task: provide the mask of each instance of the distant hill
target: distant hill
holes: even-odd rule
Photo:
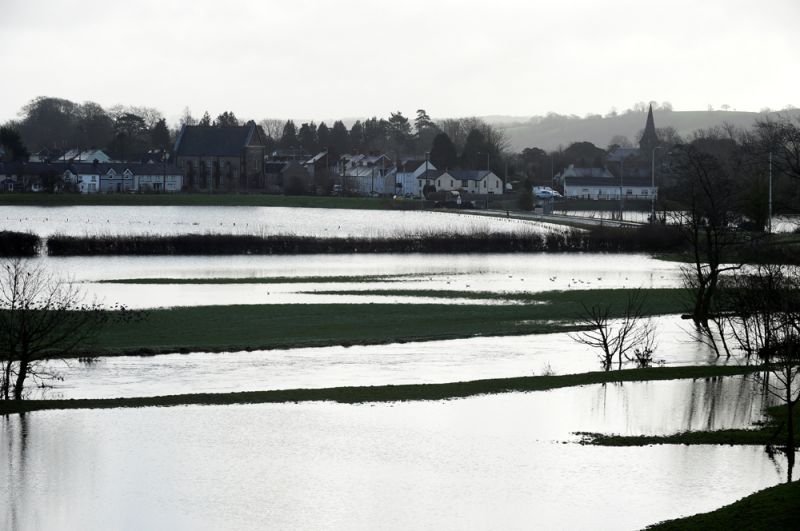
[[[509,148],[513,151],[520,151],[527,147],[536,147],[547,150],[557,149],[559,145],[566,147],[575,141],[588,141],[604,149],[615,135],[624,135],[635,143],[637,133],[644,128],[646,117],[645,112],[629,112],[615,116],[603,117],[599,115],[582,118],[574,116],[552,115],[541,117],[521,118],[515,121],[511,117],[499,116],[487,116],[482,118],[504,131],[510,143]],[[788,115],[800,117],[800,109],[796,109],[777,113],[767,113],[728,111],[679,111],[653,110],[656,128],[674,127],[681,136],[686,136],[694,131],[728,123],[740,128],[750,128],[758,118],[767,116]]]

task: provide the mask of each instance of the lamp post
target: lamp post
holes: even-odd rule
[[[654,157],[656,151],[660,149],[664,149],[663,147],[657,146],[652,149],[651,154],[651,215],[650,221],[653,223],[655,222],[655,201],[656,197],[655,188],[655,161]]]

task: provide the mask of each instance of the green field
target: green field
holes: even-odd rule
[[[800,482],[795,481],[768,488],[741,499],[734,503],[711,512],[663,522],[646,528],[655,531],[687,531],[696,530],[701,531],[756,530],[773,531],[796,530],[800,525]]]
[[[610,304],[614,315],[619,315],[631,290],[576,290],[561,292],[545,292],[531,295],[527,301],[536,304],[498,305],[400,304],[299,304],[206,306],[148,310],[142,319],[110,324],[100,332],[92,348],[82,354],[99,354],[110,355],[124,353],[154,354],[168,352],[245,350],[420,341],[485,336],[544,333],[576,329],[573,322],[581,312],[583,304]],[[684,307],[680,290],[674,289],[649,290],[646,311],[652,315],[679,313]]]

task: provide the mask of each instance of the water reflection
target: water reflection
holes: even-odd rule
[[[30,414],[24,431],[18,416],[5,419],[3,438],[25,436],[24,469],[5,440],[0,450],[6,481],[0,486],[0,525],[12,529],[331,529],[512,529],[549,528],[590,529],[638,529],[659,520],[708,511],[781,481],[787,471],[779,458],[772,462],[759,447],[661,446],[638,448],[608,448],[552,443],[547,437],[584,427],[577,417],[565,422],[558,405],[570,402],[569,391],[438,402],[349,406],[337,404],[300,404],[217,407],[148,408],[139,410],[44,412]],[[624,496],[625,510],[620,512],[619,497]]]

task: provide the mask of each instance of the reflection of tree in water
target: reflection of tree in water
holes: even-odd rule
[[[646,427],[637,423],[654,419],[653,414],[658,411],[669,412],[669,426],[655,427],[656,434],[666,435],[676,431],[692,431],[750,427],[756,421],[761,419],[763,408],[773,402],[760,392],[760,387],[752,379],[737,376],[733,377],[717,377],[693,380],[677,380],[665,382],[617,382],[598,385],[591,407],[597,416],[612,415],[623,419],[625,426],[624,433],[641,436]]]
[[[734,377],[715,377],[693,381],[685,413],[684,430],[711,430],[718,429],[722,426],[730,427],[739,426],[748,427],[754,422],[754,416],[760,416],[763,409],[768,403],[767,399],[752,380],[746,377],[738,376]]]
[[[18,529],[22,527],[18,520],[19,506],[26,490],[27,466],[27,454],[28,420],[25,414],[14,416],[2,416],[2,429],[3,435],[2,439],[5,443],[6,461],[4,475],[6,481],[7,503],[6,525],[8,529]]]

